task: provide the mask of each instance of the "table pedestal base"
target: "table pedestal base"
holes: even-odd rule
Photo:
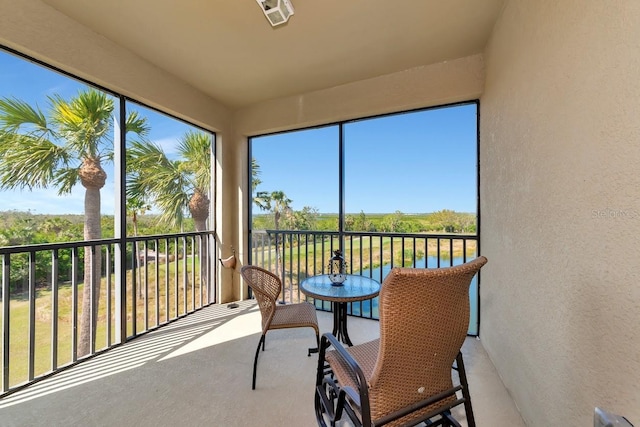
[[[334,320],[333,329],[332,333],[337,339],[350,346],[353,345],[349,337],[347,329],[347,302],[332,302],[332,308]]]

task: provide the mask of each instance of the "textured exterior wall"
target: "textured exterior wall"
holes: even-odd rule
[[[237,130],[245,135],[253,135],[294,128],[298,128],[387,113],[477,99],[482,92],[484,81],[484,66],[481,54],[408,70],[319,91],[259,103],[235,112],[234,123]]]
[[[570,0],[509,0],[505,6],[485,53],[486,85],[481,101],[481,172],[482,252],[490,260],[482,273],[480,338],[529,426],[592,426],[595,405],[625,415],[636,425],[640,424],[640,185],[640,3],[635,0],[598,1]]]

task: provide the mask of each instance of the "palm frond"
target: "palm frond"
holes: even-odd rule
[[[0,136],[0,187],[7,189],[21,189],[46,188],[54,182],[55,171],[60,168],[66,168],[70,166],[72,160],[66,150],[50,141],[30,136],[3,132]]]
[[[157,203],[162,212],[159,219],[162,222],[171,226],[179,226],[183,224],[184,218],[188,208],[187,209],[189,198],[186,192],[178,192],[174,193],[166,192],[158,195],[156,199]]]
[[[179,145],[178,150],[184,161],[185,169],[194,176],[194,186],[208,192],[210,187],[211,173],[211,136],[202,132],[196,131],[188,131],[181,139]]]
[[[258,177],[261,175],[261,171],[260,166],[256,159],[252,157],[251,162],[251,185],[252,191],[253,193],[262,182],[260,178]]]
[[[37,108],[33,107],[24,101],[11,97],[13,98],[4,98],[0,99],[0,128],[4,131],[10,133],[16,133],[22,128],[26,128],[23,133],[28,133],[42,137],[50,132],[45,115]]]
[[[136,111],[131,111],[127,116],[125,125],[125,129],[127,133],[131,132],[145,139],[148,136],[150,129],[147,118],[143,117]]]
[[[108,157],[108,153],[113,151],[113,139],[110,134],[112,127],[112,116],[115,102],[106,93],[91,89],[80,91],[76,97],[68,101],[57,95],[48,97],[52,107],[52,121],[57,125],[58,133],[66,140],[68,145],[81,157],[103,158]]]
[[[134,171],[144,171],[149,168],[172,168],[173,165],[160,146],[150,141],[145,141],[133,140],[127,150],[127,170]]]
[[[150,141],[133,141],[127,151],[127,197],[132,199],[144,197],[148,200],[154,200],[162,212],[160,218],[161,222],[174,226],[182,224],[188,205],[191,182],[190,175],[184,166],[184,162],[170,160],[160,146]]]
[[[265,191],[261,191],[256,193],[256,195],[253,200],[259,209],[266,211],[271,210],[271,200],[270,193],[269,193]]]
[[[53,185],[58,188],[58,195],[62,195],[71,193],[72,188],[78,183],[79,177],[78,168],[66,168],[62,169],[58,169],[55,173],[55,176],[53,180]]]

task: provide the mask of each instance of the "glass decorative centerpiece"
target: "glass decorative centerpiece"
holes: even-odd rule
[[[342,255],[340,250],[335,250],[333,255],[329,261],[328,268],[328,275],[331,282],[333,286],[342,286],[346,278],[347,264]]]

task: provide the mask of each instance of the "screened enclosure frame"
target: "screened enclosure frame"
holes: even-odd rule
[[[337,146],[338,180],[337,198],[338,226],[333,234],[337,234],[337,248],[344,252],[346,237],[351,233],[345,230],[346,207],[348,200],[345,199],[346,193],[345,173],[348,169],[349,165],[345,158],[345,146],[348,142],[345,138],[345,129],[350,124],[370,120],[420,112],[425,112],[447,108],[471,105],[475,107],[475,147],[475,194],[476,228],[475,232],[476,242],[476,257],[481,255],[480,243],[481,239],[480,178],[480,103],[478,99],[404,111],[363,117],[331,123],[264,134],[259,134],[248,137],[247,165],[249,189],[246,204],[248,208],[247,243],[249,250],[248,259],[249,263],[261,262],[254,255],[252,246],[257,229],[254,229],[253,219],[256,208],[253,201],[254,193],[252,171],[253,151],[253,140],[256,138],[289,134],[294,132],[333,127],[337,127],[338,140]],[[474,299],[477,309],[475,329],[478,333],[480,322],[480,281],[478,276],[477,281],[477,294]],[[379,197],[385,197],[382,193]]]

